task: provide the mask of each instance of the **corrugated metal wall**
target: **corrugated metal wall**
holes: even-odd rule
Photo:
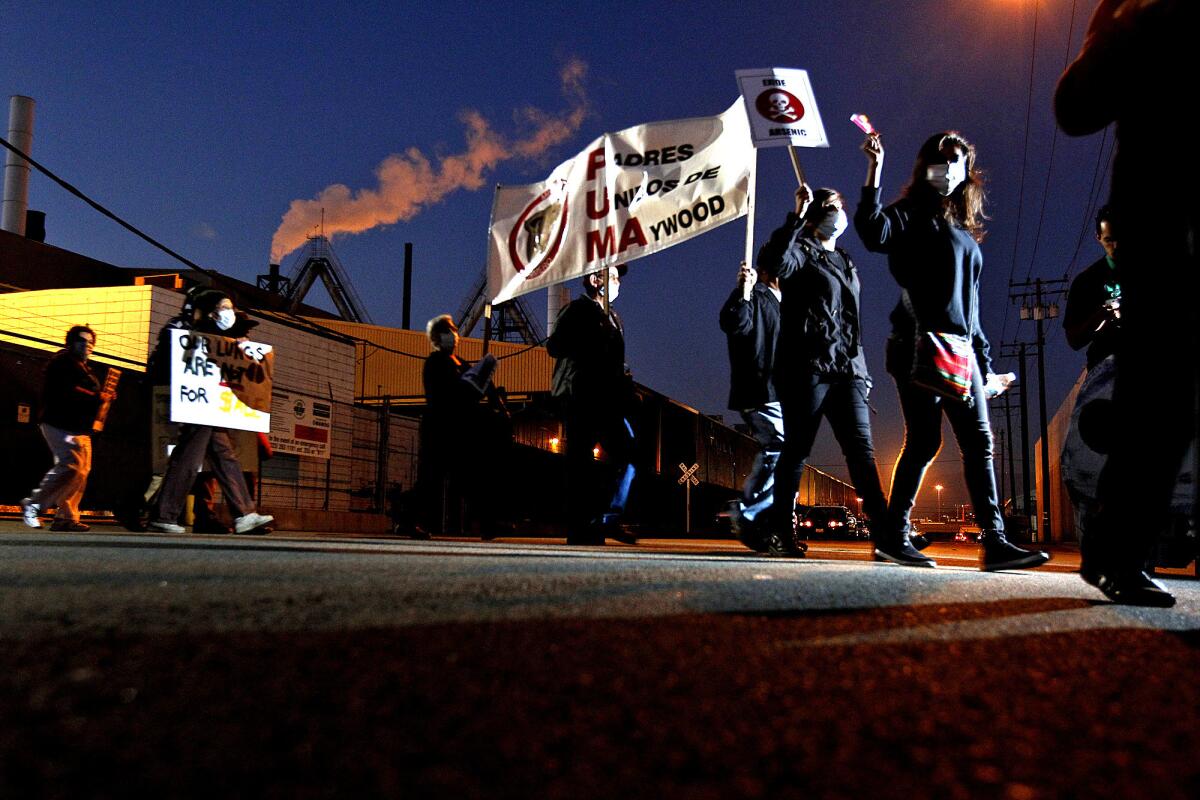
[[[429,340],[423,331],[414,331],[335,320],[312,318],[313,322],[352,337],[372,343],[357,345],[356,361],[359,366],[355,391],[358,398],[392,397],[397,398],[423,398],[421,369],[430,349]],[[543,347],[530,348],[525,345],[492,341],[489,349],[500,361],[494,382],[512,394],[523,394],[549,391],[553,362]],[[463,338],[460,342],[458,353],[463,360],[474,361],[482,356],[482,339]]]

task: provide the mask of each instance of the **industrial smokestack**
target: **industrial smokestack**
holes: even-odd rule
[[[27,210],[26,215],[25,238],[39,242],[45,242],[46,234],[45,222],[46,218],[45,212],[37,210]]]
[[[2,207],[0,211],[0,229],[20,235],[25,233],[30,167],[27,160],[6,149],[7,156],[5,168]],[[6,140],[25,154],[31,154],[34,114],[34,99],[14,94],[10,99],[9,123]]]
[[[553,333],[560,310],[570,303],[570,288],[565,282],[548,287],[547,304],[547,335]]]

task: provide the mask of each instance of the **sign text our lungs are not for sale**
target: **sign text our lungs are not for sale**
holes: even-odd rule
[[[184,330],[171,332],[171,421],[267,433],[270,429],[270,416],[274,352],[270,345]]]

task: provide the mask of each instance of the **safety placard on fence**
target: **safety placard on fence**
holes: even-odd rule
[[[272,429],[268,437],[275,453],[298,455],[313,458],[329,459],[332,433],[332,402],[299,394],[275,391],[272,406]]]

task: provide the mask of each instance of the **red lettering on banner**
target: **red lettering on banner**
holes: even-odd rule
[[[595,179],[596,174],[600,168],[604,167],[606,162],[605,157],[604,148],[602,147],[589,152],[587,156],[587,163],[586,180],[590,181]]]
[[[590,189],[587,194],[587,211],[589,219],[602,219],[609,213],[609,194],[605,188],[603,199],[603,207],[597,210],[595,200],[596,192]]]
[[[637,218],[630,218],[624,224],[618,246],[615,231],[615,226],[608,226],[601,231],[597,230],[588,231],[586,241],[586,260],[590,262],[606,256],[622,253],[631,246],[636,245],[644,246],[648,243],[641,225]]]
[[[647,240],[640,224],[637,218],[629,218],[625,224],[619,248],[619,252],[623,252],[629,247],[635,244],[642,246],[647,246]]]
[[[603,231],[602,235],[600,231],[594,230],[588,231],[586,241],[587,255],[585,259],[589,262],[607,255],[612,255],[615,251],[615,235],[613,226],[607,226]]]

